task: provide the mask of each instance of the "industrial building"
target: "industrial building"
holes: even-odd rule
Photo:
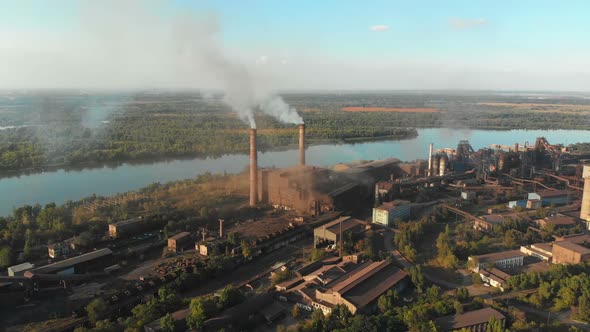
[[[114,260],[112,251],[107,248],[97,250],[58,262],[40,267],[35,268],[29,271],[36,274],[78,274],[96,271],[100,271],[106,267],[112,265]]]
[[[8,271],[8,276],[12,277],[17,276],[23,276],[25,272],[32,270],[35,266],[35,265],[28,262],[27,262],[19,264],[9,267],[8,266],[7,273]]]
[[[188,232],[182,232],[180,233],[175,235],[169,238],[168,239],[167,244],[169,252],[170,251],[177,252],[187,247],[192,243],[191,234]]]
[[[395,220],[400,220],[405,221],[410,218],[411,210],[411,206],[409,201],[401,200],[395,200],[393,201],[384,203],[378,207],[373,208],[372,221],[374,223],[383,225],[387,226],[391,226]]]
[[[498,288],[502,291],[504,291],[506,287],[506,283],[511,276],[505,272],[493,267],[486,269],[480,269],[479,274],[483,282],[488,284],[493,287]]]
[[[580,215],[580,219],[586,221],[590,221],[590,165],[584,165],[583,168],[582,177],[584,180],[584,184],[583,191],[581,208]]]
[[[468,259],[469,262],[477,262],[477,264],[471,263],[474,265],[470,268],[475,272],[478,273],[480,269],[484,269],[490,265],[503,268],[512,268],[524,265],[524,258],[525,254],[518,250],[511,250],[509,251],[505,251],[476,256],[470,256]]]
[[[561,214],[555,214],[557,215],[547,217],[542,219],[538,219],[533,222],[539,227],[551,227],[556,229],[565,228],[570,228],[574,227],[578,224],[575,219]]]
[[[69,254],[72,249],[72,242],[70,241],[61,241],[63,242],[59,242],[51,244],[47,246],[48,250],[48,256],[51,258],[55,258],[60,256]]]
[[[142,217],[135,218],[117,222],[109,225],[109,235],[111,238],[115,238],[129,235],[137,232],[141,230],[144,225],[142,225],[143,221]]]
[[[485,308],[476,310],[460,314],[442,317],[435,320],[435,323],[440,330],[441,331],[445,332],[465,330],[476,332],[485,332],[489,321],[492,317],[499,321],[504,328],[505,326],[506,317],[495,309],[491,308]]]
[[[349,217],[341,217],[324,225],[318,227],[314,229],[314,247],[321,243],[327,242],[334,243],[339,243],[341,238],[340,237],[341,233],[344,238],[348,233],[359,233],[364,230],[365,224],[363,221]]]
[[[296,166],[289,168],[275,170],[267,169],[260,170],[258,176],[258,186],[259,202],[290,210],[294,210],[305,215],[319,215],[327,211],[340,210],[349,210],[359,206],[362,202],[362,197],[367,197],[363,193],[363,189],[359,183],[340,173],[326,169],[310,166]]]
[[[520,247],[520,250],[523,254],[541,259],[543,261],[548,262],[552,261],[553,254],[552,243],[537,243],[529,245]]]
[[[558,205],[563,205],[571,203],[571,197],[572,193],[568,191],[564,190],[548,190],[546,191],[541,191],[530,193],[528,195],[528,200],[537,200],[541,201],[542,206],[548,206],[553,204]]]
[[[286,294],[299,304],[322,311],[327,315],[335,305],[345,305],[354,315],[358,312],[371,312],[376,305],[377,299],[391,289],[401,292],[406,288],[409,283],[408,273],[396,267],[388,260],[374,262],[370,261],[362,262],[352,260],[342,261],[338,260],[322,266],[316,270],[290,281],[289,285],[281,284],[284,289],[288,289]]]
[[[568,241],[558,241],[553,243],[553,248],[552,253],[553,259],[553,263],[558,264],[577,264],[588,261],[590,260],[590,249],[581,245]]]
[[[496,225],[502,225],[505,221],[503,216],[498,214],[492,214],[488,215],[484,215],[475,220],[473,228],[476,229],[480,230],[489,231]]]

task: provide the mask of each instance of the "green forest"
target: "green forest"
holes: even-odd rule
[[[70,166],[116,162],[145,161],[167,158],[217,156],[229,153],[246,153],[248,149],[248,134],[246,124],[218,99],[204,99],[197,93],[125,94],[81,95],[63,93],[25,94],[9,100],[0,100],[0,171],[34,169],[50,166]],[[306,123],[308,144],[323,142],[339,142],[381,139],[405,139],[417,136],[416,128],[442,127],[484,129],[590,129],[590,122],[577,111],[559,112],[550,107],[541,109],[480,103],[484,101],[513,104],[519,100],[512,97],[377,93],[369,94],[286,94],[284,100],[297,109]],[[256,118],[259,131],[259,151],[281,149],[297,143],[296,125],[281,123],[258,112]],[[346,106],[381,107],[419,107],[436,108],[441,112],[429,113],[345,112],[341,109]],[[548,99],[546,103],[556,103],[560,101]]]

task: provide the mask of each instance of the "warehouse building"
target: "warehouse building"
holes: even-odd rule
[[[553,249],[552,253],[553,257],[553,263],[558,264],[577,264],[588,261],[590,260],[590,249],[581,245],[568,241],[559,241],[553,243]]]
[[[548,206],[553,204],[558,205],[565,205],[571,202],[570,198],[572,193],[568,191],[564,190],[549,190],[545,191],[541,191],[528,194],[528,200],[537,200],[541,201],[542,206]]]
[[[408,274],[395,266],[388,260],[374,262],[370,260],[363,262],[352,260],[346,260],[323,265],[318,269],[289,282],[281,284],[282,288],[286,290],[285,295],[293,300],[301,306],[311,309],[321,310],[326,314],[330,313],[335,305],[345,305],[354,315],[358,312],[370,312],[375,308],[378,298],[392,289],[399,293],[403,291],[409,283]]]
[[[471,268],[474,272],[478,273],[480,269],[484,269],[490,265],[502,268],[511,268],[521,266],[523,266],[524,262],[524,258],[525,254],[518,250],[512,250],[508,251],[505,251],[476,256],[469,256],[468,261],[472,267]]]
[[[440,330],[444,332],[466,330],[476,332],[485,332],[489,321],[492,317],[499,321],[504,328],[505,326],[506,317],[495,309],[491,308],[485,308],[455,315],[447,316],[436,319],[435,323]]]
[[[182,232],[173,236],[168,239],[168,250],[175,252],[176,252],[180,251],[189,246],[193,243],[190,232]]]
[[[114,260],[112,251],[107,248],[97,250],[58,262],[44,266],[32,269],[31,272],[38,274],[80,274],[95,271],[100,271],[109,266],[113,265]]]
[[[404,221],[409,219],[411,214],[411,206],[409,201],[401,200],[396,200],[384,203],[378,207],[373,208],[372,222],[378,224],[386,226],[391,226],[395,220],[400,220]]]
[[[526,255],[538,258],[546,262],[552,262],[552,243],[536,243],[529,245],[520,247],[520,251]]]
[[[143,228],[143,219],[144,218],[140,217],[135,218],[117,222],[109,225],[109,236],[112,238],[116,238],[125,236],[130,235],[139,231]]]
[[[344,238],[349,233],[359,233],[364,230],[365,224],[363,221],[349,217],[341,217],[324,225],[318,227],[314,229],[314,247],[321,243],[327,242],[336,243],[340,243],[340,232],[342,232]]]
[[[571,228],[575,227],[578,224],[574,218],[560,214],[556,214],[558,215],[550,216],[542,219],[534,220],[535,224],[539,227],[553,227],[554,229]]]

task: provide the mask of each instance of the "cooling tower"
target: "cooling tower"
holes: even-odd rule
[[[249,201],[250,206],[255,206],[257,202],[257,158],[256,135],[256,129],[250,129],[250,203]]]
[[[305,125],[300,123],[299,128],[299,163],[302,167],[306,164],[305,155]]]

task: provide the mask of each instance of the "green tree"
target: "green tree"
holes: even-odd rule
[[[203,324],[207,318],[214,314],[216,310],[215,305],[210,299],[206,298],[195,298],[191,300],[189,308],[189,314],[187,318],[187,323],[190,329],[198,329],[202,328]]]
[[[90,322],[94,325],[97,321],[101,320],[105,317],[108,312],[108,307],[105,301],[101,297],[93,300],[87,305],[86,309]]]
[[[162,331],[167,332],[174,332],[175,328],[175,322],[171,314],[169,313],[168,313],[163,317],[161,318],[160,325]]]
[[[469,297],[469,292],[467,288],[465,287],[461,287],[457,289],[457,294],[456,292],[457,298],[458,300],[463,301],[467,300]]]
[[[506,331],[503,327],[502,321],[498,320],[495,317],[491,316],[486,327],[486,332],[504,332]]]
[[[310,258],[312,262],[319,261],[317,260],[322,260],[325,258],[325,254],[324,250],[316,248],[313,248],[311,252],[311,256]]]
[[[219,302],[221,308],[227,308],[235,305],[243,301],[244,298],[242,293],[236,288],[230,285],[220,291]]]
[[[422,270],[422,266],[420,265],[416,265],[408,269],[408,273],[412,282],[416,288],[416,289],[418,293],[422,293],[424,291],[426,284],[424,275]]]
[[[6,268],[7,267],[11,265],[12,265],[12,251],[10,247],[4,247],[0,249],[0,267]]]
[[[296,304],[295,304],[292,309],[291,313],[293,318],[299,318],[301,314],[299,306]]]
[[[245,259],[250,259],[252,254],[251,252],[251,248],[249,242],[245,240],[241,240],[241,242],[242,254]]]
[[[575,315],[576,319],[581,320],[586,322],[590,322],[590,298],[587,292],[584,292],[578,301],[578,307],[577,311]]]

